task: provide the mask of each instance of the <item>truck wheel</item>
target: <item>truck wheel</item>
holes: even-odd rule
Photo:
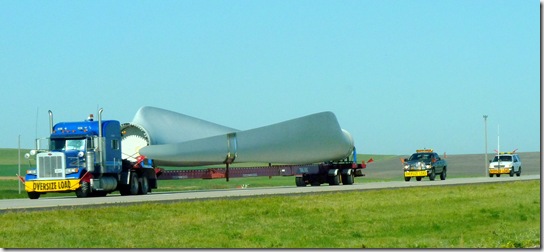
[[[36,192],[27,192],[29,199],[38,199],[40,197],[40,193]]]
[[[519,167],[518,172],[517,171],[516,176],[518,176],[518,178],[521,174],[521,167]]]
[[[493,177],[493,174],[489,174],[489,177]]]
[[[500,174],[496,174],[496,177],[500,177]]]
[[[328,178],[329,182],[329,185],[339,185],[340,183],[340,174],[335,175],[337,176],[332,176]]]
[[[406,182],[410,181],[411,177],[404,177],[404,179]]]
[[[348,174],[350,175],[342,175],[342,181],[343,185],[352,185],[354,182],[354,175],[352,174]]]
[[[435,169],[433,169],[435,168],[431,169],[431,173],[429,175],[429,179],[432,181],[436,180],[435,179],[436,174],[435,173]]]
[[[422,177],[416,177],[417,182],[418,181],[421,181],[422,179]]]
[[[91,190],[89,182],[82,182],[80,186],[80,188],[76,189],[75,193],[78,198],[84,198],[89,196],[91,192],[90,190]]]
[[[514,170],[512,166],[512,169],[510,171],[509,176],[512,177],[514,176]]]
[[[447,171],[446,167],[444,167],[441,174],[440,173],[440,178],[441,180],[445,180],[447,175]]]
[[[295,177],[295,182],[297,187],[305,187],[306,185],[306,184],[303,179],[303,177]]]
[[[130,193],[132,195],[137,195],[140,189],[139,190],[140,185],[139,187],[138,175],[134,172],[131,172],[130,183],[129,181]]]
[[[148,180],[146,176],[143,176],[139,178],[139,184],[140,182],[139,188],[139,192],[138,194],[144,195],[148,193],[149,187]]]

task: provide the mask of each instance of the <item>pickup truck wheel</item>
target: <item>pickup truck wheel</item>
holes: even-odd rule
[[[430,181],[434,181],[436,176],[436,174],[434,168],[432,169],[431,170],[428,176],[430,180]]]
[[[516,176],[518,176],[518,178],[521,174],[521,167],[519,167],[518,172],[517,171]]]
[[[440,178],[441,180],[445,180],[447,175],[447,171],[446,167],[444,167],[442,173],[440,174]]]
[[[418,181],[421,181],[422,179],[422,177],[416,177],[417,182]]]
[[[431,173],[429,174],[429,178],[432,182],[433,181],[435,180],[435,176],[436,176],[434,168],[432,170],[431,168]]]
[[[404,179],[406,182],[410,181],[411,177],[404,177]]]
[[[510,171],[509,176],[512,177],[514,176],[514,171],[513,167]]]

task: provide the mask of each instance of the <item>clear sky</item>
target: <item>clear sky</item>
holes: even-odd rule
[[[103,118],[129,122],[141,106],[153,106],[174,111],[242,130],[255,128],[323,111],[334,111],[341,126],[353,135],[358,153],[410,155],[417,148],[434,148],[438,153],[459,154],[484,153],[484,115],[488,115],[488,151],[493,152],[499,139],[501,151],[517,149],[521,152],[540,151],[541,126],[540,39],[540,2],[535,0],[382,0],[298,0],[92,1],[6,1],[0,1],[0,87],[2,98],[0,148],[17,148],[20,135],[22,148],[31,148],[36,137],[45,137],[48,132],[48,110],[53,110],[55,122],[82,120],[104,107]]]

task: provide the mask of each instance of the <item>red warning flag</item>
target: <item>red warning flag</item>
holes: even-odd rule
[[[366,162],[369,163],[373,162],[373,158],[371,158]]]

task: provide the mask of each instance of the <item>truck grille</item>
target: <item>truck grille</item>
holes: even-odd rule
[[[50,152],[48,153],[41,153],[37,155],[37,174],[38,178],[64,178],[65,162],[64,153],[56,153]]]

